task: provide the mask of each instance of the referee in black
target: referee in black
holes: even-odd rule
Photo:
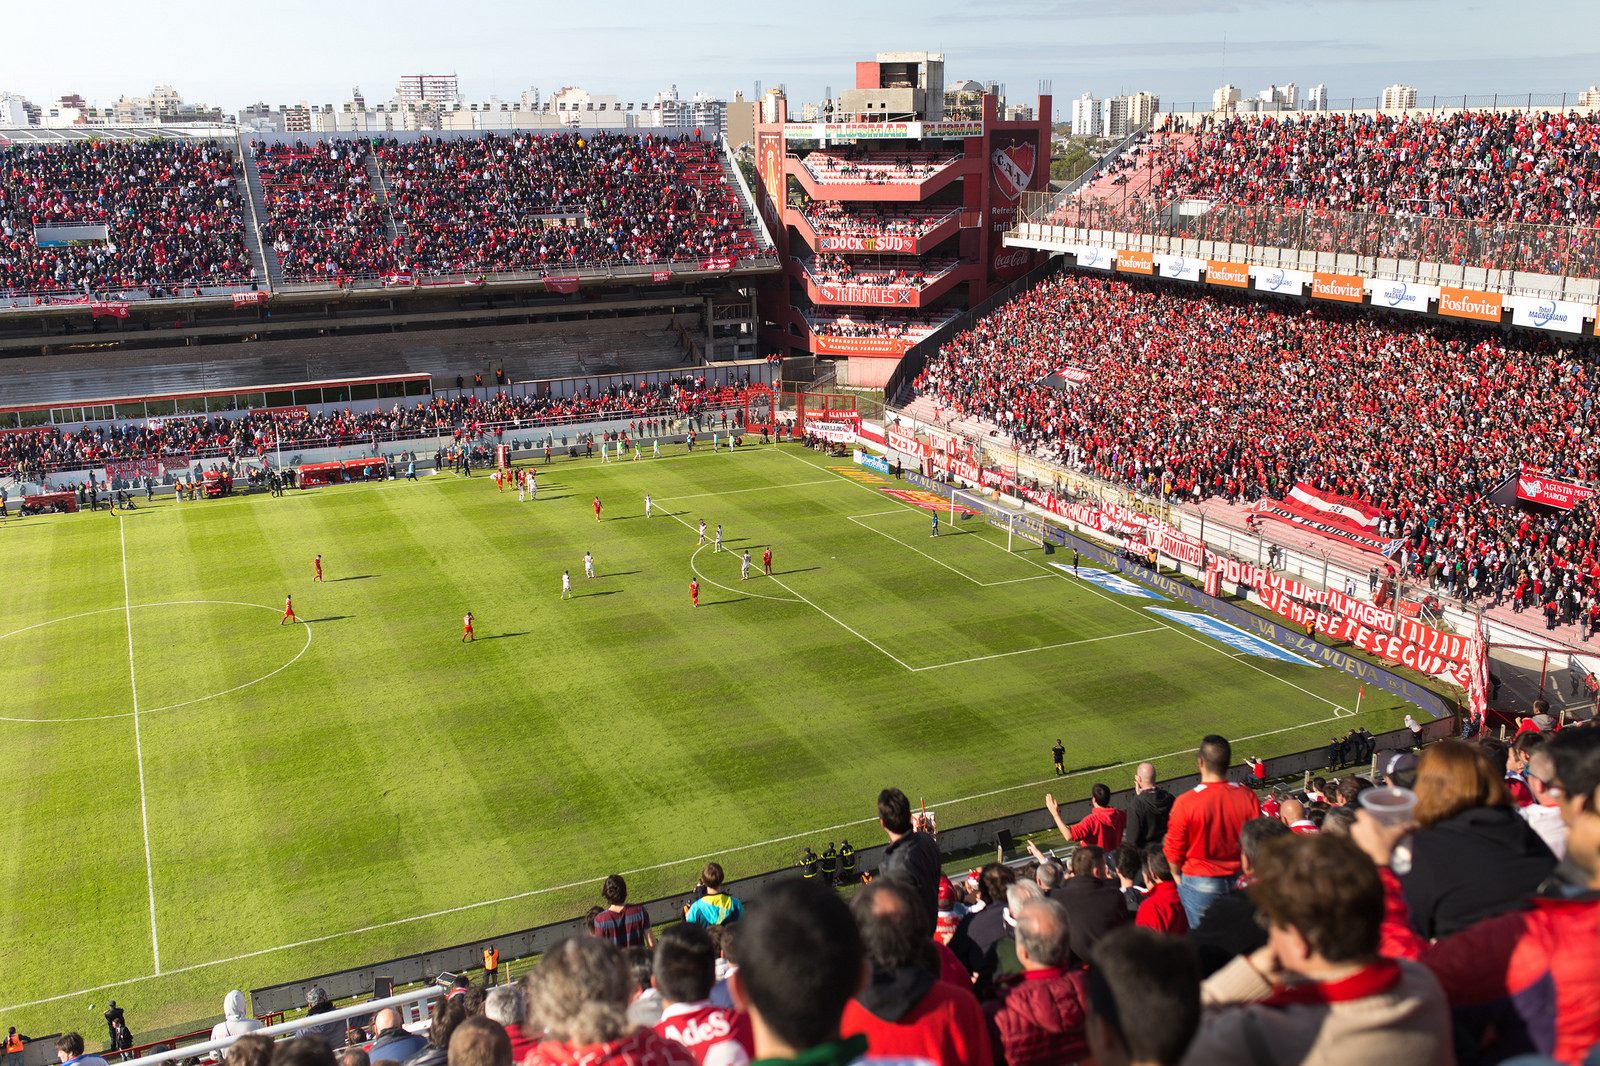
[[[1065,749],[1062,740],[1058,739],[1055,745],[1052,749],[1054,772],[1056,776],[1060,776],[1064,775],[1064,761]]]

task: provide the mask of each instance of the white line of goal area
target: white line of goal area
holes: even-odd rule
[[[616,871],[610,869],[581,879],[376,923],[227,957],[168,969],[156,974],[144,975],[0,1007],[0,1014],[109,990],[239,962],[447,916],[597,884],[608,874]],[[683,866],[692,866],[731,855],[876,823],[876,815],[691,856],[620,871],[621,876],[628,877]],[[1183,749],[1007,786],[962,797],[928,803],[934,809],[945,809],[1031,788],[1038,788],[1068,779],[1094,775],[1191,753],[1194,748]],[[1232,739],[1235,745],[1314,727],[1339,719],[1333,716]]]
[[[848,520],[857,525],[895,542],[980,587],[995,587],[1034,581],[1047,580],[1051,575],[1039,574],[1025,577],[994,581],[983,581],[895,536],[861,520],[878,516],[904,514],[904,508],[894,510],[847,516]]]
[[[162,973],[157,925],[148,811],[144,770],[133,635],[131,593],[128,574],[125,529],[126,518],[118,516],[118,526],[122,579],[124,587],[124,609],[127,639],[127,648],[132,698],[132,713],[145,862],[146,867],[150,926],[155,974]]]
[[[839,618],[776,577],[761,576],[788,592],[789,597],[775,597],[745,588],[737,588],[717,582],[701,573],[695,561],[705,545],[698,545],[691,554],[691,567],[695,574],[709,584],[735,595],[756,597],[775,601],[804,603],[908,672],[916,673],[996,659],[1061,649],[1157,632],[1167,627],[1162,625],[1125,632],[1014,650],[919,666],[911,665],[868,636]],[[662,513],[674,519],[697,535],[699,529],[680,515],[664,509]],[[945,564],[893,536],[889,538],[941,565]],[[725,495],[733,492],[764,491],[766,487],[754,489],[733,490],[729,493],[705,493],[697,495],[704,497]],[[1032,581],[1051,576],[1047,573],[1036,576],[991,584],[1011,584],[1017,580]],[[798,484],[823,484],[833,482],[838,476],[831,477]],[[984,584],[952,567],[947,568],[978,584]],[[868,526],[863,526],[875,532],[883,532]],[[892,510],[880,514],[898,513]]]
[[[1075,586],[1147,621],[1152,620],[1151,616],[1090,582],[1072,579],[1071,575],[1051,568],[1025,555],[1016,555],[1004,546],[978,534],[980,541],[1016,557],[1043,571],[1045,575],[1072,582]],[[1351,717],[1356,713],[1353,709],[1243,659],[1234,659],[1235,663],[1264,675],[1334,709],[1334,717]],[[1161,620],[1158,625],[1183,638],[1194,642],[1225,658],[1234,658],[1232,653],[1176,624]],[[828,472],[841,481],[874,494],[876,499],[887,499],[874,489],[841,475],[827,467],[822,467],[788,451],[781,451],[783,455],[799,463]],[[904,510],[921,510],[915,504],[901,504]]]

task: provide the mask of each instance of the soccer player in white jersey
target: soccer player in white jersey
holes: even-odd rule
[[[723,533],[720,523],[716,526],[714,552],[720,552],[723,548]]]
[[[562,590],[561,599],[571,598],[572,594],[571,592],[570,573],[564,570],[562,577]]]
[[[747,548],[743,553],[741,561],[741,580],[748,580],[750,574],[751,558]]]
[[[584,557],[584,565],[586,577],[591,579],[595,577],[592,554],[586,550]]]
[[[698,542],[702,547],[706,542],[706,523],[703,518],[699,521],[698,534]]]
[[[651,516],[653,504],[652,496],[647,493],[645,497],[645,517],[649,518]]]
[[[658,458],[660,455],[660,448],[659,439],[655,439],[653,442],[652,458]]]

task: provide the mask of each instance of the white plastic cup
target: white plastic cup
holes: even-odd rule
[[[1412,789],[1394,786],[1370,788],[1360,793],[1359,800],[1361,807],[1382,823],[1388,825],[1402,825],[1411,821],[1417,802],[1417,795]]]

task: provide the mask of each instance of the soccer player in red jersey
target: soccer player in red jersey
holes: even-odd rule
[[[768,576],[772,575],[772,551],[769,545],[764,550],[762,558],[764,574]]]
[[[693,608],[698,606],[699,584],[697,579],[691,579],[689,588]]]
[[[286,595],[285,606],[283,615],[280,621],[280,625],[285,624],[292,624],[298,621],[292,602],[292,595]]]
[[[319,553],[314,560],[314,581],[318,583],[323,582],[323,570],[321,557]]]
[[[470,611],[464,615],[463,622],[463,634],[461,638],[461,642],[474,642],[473,616]]]
[[[597,521],[601,521],[602,504],[600,499],[597,495],[594,499],[592,504],[595,517]]]

